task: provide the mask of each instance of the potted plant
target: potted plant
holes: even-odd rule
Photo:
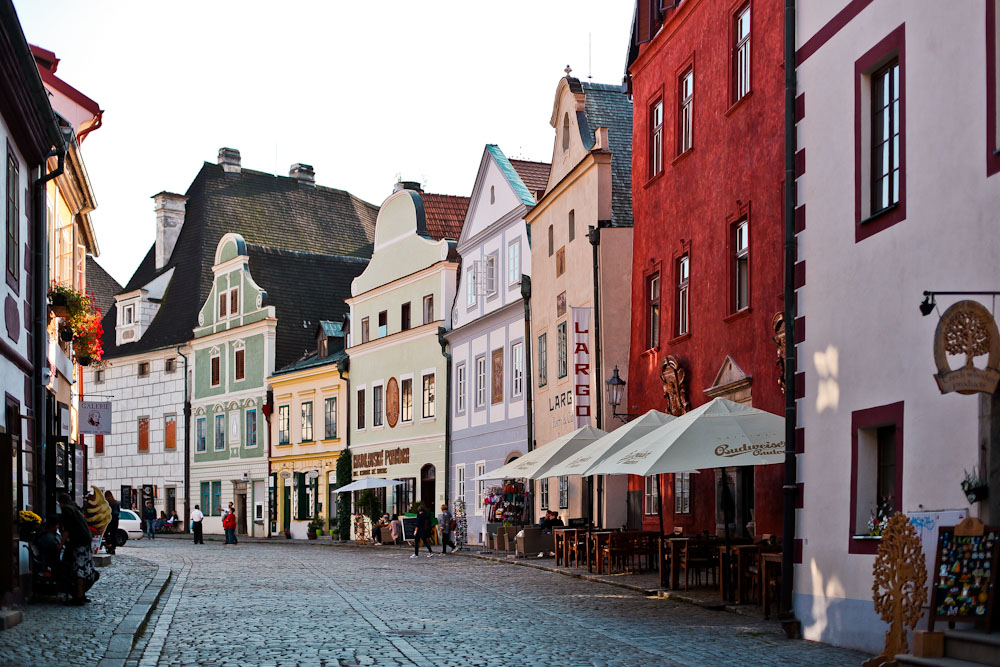
[[[41,517],[37,514],[29,510],[22,510],[18,512],[19,539],[23,541],[30,541],[41,525]]]
[[[884,531],[888,525],[888,521],[895,512],[891,496],[885,498],[881,498],[876,507],[872,509],[871,517],[868,522],[869,536],[876,537],[881,537]]]
[[[78,363],[83,366],[88,366],[93,363],[101,364],[103,356],[102,338],[104,334],[100,309],[95,305],[91,294],[79,292],[69,286],[53,283],[48,292],[52,313],[65,320],[60,326],[60,338],[66,342],[74,341],[74,352]]]
[[[962,489],[970,503],[980,502],[988,498],[989,487],[987,478],[981,475],[977,465],[972,472],[965,471],[965,478],[961,483]]]
[[[313,540],[317,539],[319,531],[323,530],[324,526],[324,523],[321,517],[316,517],[307,524],[307,537],[309,540]]]
[[[335,526],[330,529],[330,533],[331,539],[336,542],[339,538],[339,528]]]
[[[283,532],[286,539],[291,539],[291,533],[289,529],[285,529]]]

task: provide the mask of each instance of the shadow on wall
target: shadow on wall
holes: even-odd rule
[[[844,589],[837,578],[824,582],[814,559],[810,564],[813,590],[824,590],[822,595],[796,593],[794,597],[794,612],[802,624],[803,637],[810,640],[858,650],[872,654],[881,653],[885,642],[885,633],[889,627],[876,613],[871,599],[853,599],[844,597]],[[925,628],[926,624],[923,620],[917,628]]]

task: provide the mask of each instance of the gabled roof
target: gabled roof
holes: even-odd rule
[[[536,201],[541,198],[546,188],[552,164],[544,162],[539,162],[516,159],[509,159],[510,163],[524,184],[534,197]]]
[[[115,308],[110,309],[103,322],[105,333],[103,343],[106,357],[113,358],[184,343],[192,338],[198,314],[212,287],[214,254],[220,239],[228,232],[240,233],[249,244],[315,254],[346,255],[370,259],[378,208],[344,191],[321,186],[311,187],[299,184],[295,179],[244,169],[239,172],[225,173],[220,165],[205,163],[185,194],[188,198],[184,223],[169,261],[158,271],[155,267],[155,246],[151,247],[123,291],[135,291],[172,268],[176,268],[156,316],[138,342],[115,346]],[[315,312],[313,318],[332,319],[337,313]],[[349,287],[339,298],[349,295]],[[266,283],[260,285],[271,292]]]
[[[587,149],[593,148],[594,130],[599,127],[607,127],[609,131],[609,141],[612,154],[612,226],[633,226],[632,203],[632,102],[619,85],[575,81],[581,86],[585,95],[585,114],[589,128],[584,136],[589,136],[590,142]]]
[[[276,376],[310,368],[334,364],[346,359],[348,355],[342,350],[337,350],[339,351],[330,353],[324,358],[319,357],[317,352],[313,352],[274,372],[271,377]]]
[[[469,197],[426,193],[420,191],[420,197],[423,202],[427,232],[436,240],[448,239],[455,240],[459,238],[469,202]]]
[[[513,189],[515,193],[524,205],[529,206],[534,206],[536,202],[534,193],[524,182],[519,173],[515,168],[512,163],[499,148],[496,144],[487,144],[486,149],[493,157],[502,173]]]
[[[87,254],[85,269],[87,285],[87,290],[92,293],[94,304],[99,308],[101,313],[108,313],[115,303],[114,296],[122,292],[122,286],[108,273],[102,267],[93,256]]]

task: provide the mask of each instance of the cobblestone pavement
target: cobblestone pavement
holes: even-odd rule
[[[23,623],[0,633],[0,665],[95,665],[104,654],[112,634],[155,574],[156,566],[133,557],[120,554],[114,557],[112,565],[99,569],[101,578],[87,594],[93,602],[80,607],[65,606],[57,598],[48,598],[30,603],[23,609]]]
[[[129,660],[129,665],[325,665],[341,667],[360,665],[741,665],[858,665],[867,656],[814,643],[785,640],[775,624],[634,593],[626,590],[525,567],[453,556],[411,559],[406,551],[256,544],[196,546],[185,540],[161,540],[119,550],[174,569],[174,577]]]

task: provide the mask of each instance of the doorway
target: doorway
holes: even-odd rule
[[[282,506],[283,510],[282,517],[282,527],[283,531],[290,531],[291,519],[291,488],[287,482],[290,480],[285,480],[286,484],[283,487],[283,493]]]
[[[641,530],[643,518],[643,490],[628,490],[627,495],[627,507],[626,526],[628,530]]]
[[[236,493],[236,499],[235,504],[237,516],[237,534],[242,535],[248,535],[247,510],[247,492]]]
[[[436,470],[434,465],[430,464],[426,464],[421,468],[420,479],[420,500],[427,510],[433,514],[435,509],[435,496]]]

